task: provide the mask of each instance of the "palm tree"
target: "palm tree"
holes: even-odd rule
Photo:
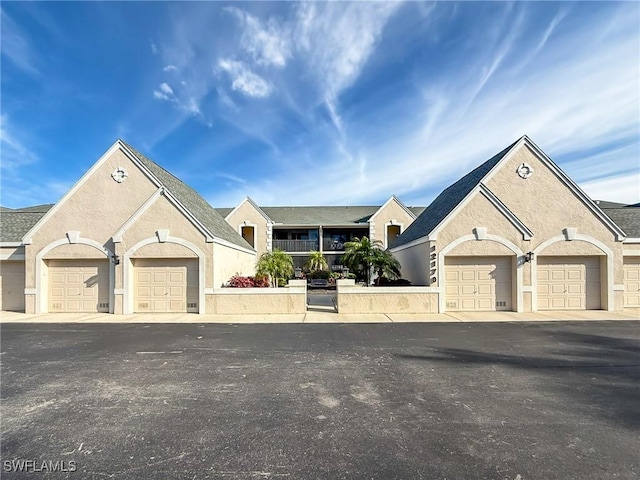
[[[364,274],[368,286],[370,282],[370,270],[376,255],[376,251],[383,251],[382,241],[376,240],[372,241],[365,236],[362,239],[356,238],[344,244],[345,253],[342,257],[341,262],[347,265],[353,271],[358,271]]]
[[[257,275],[268,275],[271,279],[272,286],[278,288],[278,280],[286,280],[290,278],[294,275],[294,263],[292,257],[283,251],[275,248],[272,252],[266,252],[262,254],[257,264],[256,271]]]
[[[312,250],[308,260],[305,264],[305,268],[310,272],[321,270],[324,270],[328,268],[328,264],[325,258],[322,253],[318,251]]]
[[[382,278],[386,278],[390,280],[395,280],[400,278],[400,262],[387,250],[376,250],[372,264],[377,273],[378,276],[376,280],[376,284],[379,285]]]

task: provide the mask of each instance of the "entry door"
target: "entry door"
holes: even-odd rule
[[[24,311],[25,307],[25,297],[24,293],[25,285],[25,263],[22,261],[2,261],[0,264],[0,310],[13,311]]]
[[[49,312],[109,312],[109,264],[107,260],[48,260],[49,288]]]
[[[599,257],[538,257],[538,272],[537,276],[538,282],[538,310],[588,310],[601,308],[600,287],[600,262]]]
[[[640,308],[640,257],[628,257],[623,259],[624,289],[624,307],[633,308]]]
[[[481,311],[512,310],[512,264],[511,257],[450,257],[445,259],[446,303],[447,310],[458,311]]]
[[[198,259],[134,259],[135,295],[134,303],[136,312],[198,312]]]

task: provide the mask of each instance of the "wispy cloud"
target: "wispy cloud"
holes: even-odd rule
[[[2,159],[0,166],[3,171],[8,172],[33,163],[38,160],[38,156],[26,146],[23,141],[19,139],[19,134],[14,133],[14,128],[10,125],[8,116],[4,114],[0,116],[0,149],[2,153]]]
[[[267,97],[271,94],[272,86],[264,79],[250,70],[246,65],[241,62],[227,59],[221,59],[218,64],[219,68],[228,74],[231,79],[231,86],[233,90],[238,91],[250,97],[261,98]]]
[[[0,21],[2,28],[0,47],[1,54],[11,61],[15,66],[24,72],[31,75],[40,75],[37,65],[37,57],[30,45],[26,34],[13,20],[5,11],[0,9]]]
[[[291,43],[290,34],[287,28],[280,25],[278,21],[274,18],[270,18],[265,22],[239,8],[233,6],[225,8],[225,10],[238,18],[243,27],[243,31],[241,39],[241,46],[253,59],[258,65],[267,66],[284,67],[291,56]]]
[[[170,65],[166,65],[163,69],[164,72],[173,72],[178,71],[178,68],[174,65],[168,64]]]

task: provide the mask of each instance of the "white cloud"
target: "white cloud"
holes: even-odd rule
[[[24,145],[24,142],[17,138],[20,136],[9,123],[8,115],[4,114],[0,116],[0,149],[2,153],[2,160],[0,163],[1,170],[8,171],[33,163],[38,159],[37,155]]]
[[[582,185],[582,189],[593,199],[603,200],[629,204],[634,204],[640,202],[640,173],[636,172],[635,173],[587,182]]]
[[[2,25],[2,41],[0,45],[0,50],[1,54],[10,60],[13,64],[24,72],[33,75],[39,75],[36,56],[25,34],[12,19],[8,16],[4,10],[0,10],[0,22]]]
[[[244,28],[241,40],[241,45],[244,50],[251,55],[257,64],[263,66],[267,66],[284,67],[291,56],[289,35],[286,28],[281,26],[275,18],[269,18],[265,25],[256,17],[236,7],[232,6],[225,9],[239,19]]]
[[[174,92],[172,88],[166,83],[161,83],[160,86],[160,90],[164,93],[171,96],[174,95]]]
[[[170,65],[166,65],[163,69],[164,72],[169,72],[174,71],[172,72],[178,71],[178,69],[175,65],[169,64]]]
[[[299,5],[293,37],[297,50],[315,73],[323,88],[323,97],[335,101],[340,92],[351,85],[358,77],[380,38],[384,26],[399,6],[399,3],[339,2],[314,3],[306,2]]]
[[[267,97],[271,94],[272,88],[268,82],[258,75],[254,73],[244,64],[238,61],[226,59],[222,59],[218,62],[218,66],[224,71],[228,73],[232,81],[231,88],[248,96],[258,98],[263,98]]]

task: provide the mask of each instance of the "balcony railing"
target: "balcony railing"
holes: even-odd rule
[[[319,242],[316,240],[273,240],[273,247],[287,252],[306,252],[319,249]]]

